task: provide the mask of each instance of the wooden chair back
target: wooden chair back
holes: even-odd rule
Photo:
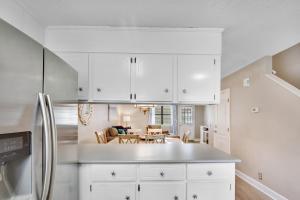
[[[140,139],[139,135],[133,135],[129,134],[131,135],[121,135],[117,136],[119,137],[119,144],[138,144],[140,140]]]
[[[162,135],[162,129],[148,129],[147,134],[150,135]]]
[[[162,134],[158,135],[152,135],[148,134],[146,135],[145,136],[145,143],[148,144],[164,144],[165,142],[165,138],[166,136]]]
[[[189,141],[189,135],[185,133],[184,132],[182,139],[183,144],[184,143],[188,143]]]
[[[95,133],[98,145],[99,144],[106,144],[107,142],[107,140],[106,133],[105,133],[102,131],[95,131]]]

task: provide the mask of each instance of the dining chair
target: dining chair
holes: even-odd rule
[[[162,135],[162,129],[148,129],[147,132],[148,135]]]
[[[138,144],[140,140],[140,139],[139,135],[133,135],[129,134],[131,135],[121,135],[117,136],[119,137],[119,144]]]
[[[99,144],[106,144],[107,143],[107,139],[106,134],[102,131],[95,131],[95,133],[98,145]]]
[[[152,135],[148,134],[146,135],[145,136],[145,143],[148,144],[164,144],[165,142],[165,138],[166,136],[162,134],[158,135]]]

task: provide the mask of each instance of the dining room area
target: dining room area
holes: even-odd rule
[[[101,145],[118,144],[122,145],[127,144],[175,144],[198,143],[202,142],[200,138],[200,126],[205,124],[205,106],[181,105],[173,105],[139,104],[78,104],[78,117],[79,143],[87,144],[94,143]]]

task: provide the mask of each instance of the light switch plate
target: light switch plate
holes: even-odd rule
[[[243,87],[250,87],[250,78],[248,77],[244,79],[243,80]]]

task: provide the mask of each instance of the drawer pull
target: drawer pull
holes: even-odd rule
[[[113,170],[113,172],[111,172],[111,174],[114,178],[116,175],[116,174]]]
[[[174,200],[179,200],[178,196],[174,196]]]
[[[207,175],[210,176],[214,175],[213,174],[212,171],[207,171]]]
[[[160,174],[161,177],[164,177],[165,175],[164,171],[163,173],[162,171]]]
[[[130,196],[126,196],[125,198],[126,200],[130,200]]]
[[[195,194],[191,197],[193,197],[193,199],[197,199],[199,197]]]

